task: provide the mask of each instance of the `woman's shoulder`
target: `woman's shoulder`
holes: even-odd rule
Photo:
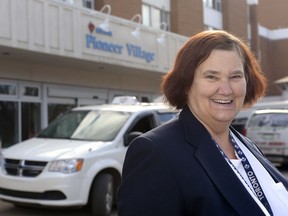
[[[154,152],[158,152],[162,154],[170,154],[171,152],[175,152],[182,151],[181,145],[185,144],[185,142],[184,138],[185,138],[183,129],[178,119],[174,119],[174,120],[168,122],[158,127],[147,132],[133,140],[133,141],[130,145],[131,148],[138,151]]]
[[[169,139],[172,137],[174,137],[180,135],[180,137],[183,130],[183,129],[179,121],[179,119],[173,119],[151,130],[144,134],[142,135],[145,137],[149,138],[153,140],[158,140]]]

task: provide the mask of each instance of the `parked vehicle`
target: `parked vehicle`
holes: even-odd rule
[[[0,199],[20,205],[33,205],[59,207],[90,206],[93,215],[109,215],[115,202],[115,194],[120,182],[123,162],[128,145],[135,137],[160,125],[174,117],[178,112],[160,104],[137,103],[133,105],[122,105],[127,99],[115,100],[118,104],[78,107],[69,112],[64,114],[54,121],[34,138],[21,142],[3,150],[0,156],[1,161],[0,180]]]
[[[240,111],[231,124],[237,131],[244,135],[246,135],[246,131],[245,126],[249,116],[250,116],[253,111],[261,109],[288,109],[288,101],[286,100],[282,101],[279,101],[263,102],[256,103],[254,106],[248,109],[241,111]]]
[[[237,115],[233,120],[231,124],[231,126],[239,132],[244,135],[246,135],[246,131],[245,126],[247,122],[248,118],[254,110],[252,109],[248,109],[250,110],[245,110],[238,113]]]
[[[257,145],[267,157],[270,161],[276,164],[288,164],[288,110],[280,109],[266,109],[264,110],[260,110],[254,111],[247,121],[245,128],[246,128],[246,136],[256,143]]]

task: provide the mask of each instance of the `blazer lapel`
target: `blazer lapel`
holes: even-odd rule
[[[231,206],[237,211],[239,215],[264,215],[263,211],[260,208],[247,191],[243,185],[229,165],[223,157],[213,142],[208,132],[202,124],[193,116],[188,107],[185,107],[182,111],[179,117],[180,121],[184,124],[186,140],[197,149],[195,155],[199,162],[219,191]]]

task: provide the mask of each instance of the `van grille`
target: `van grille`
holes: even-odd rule
[[[17,176],[34,177],[38,176],[46,166],[47,162],[39,161],[22,160],[10,159],[5,159],[4,168],[6,172],[7,175]]]

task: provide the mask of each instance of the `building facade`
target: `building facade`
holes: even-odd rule
[[[268,97],[281,97],[281,89],[285,89],[285,82],[274,83],[287,75],[285,71],[287,63],[285,56],[288,45],[288,25],[285,13],[285,8],[288,4],[285,0],[279,0],[273,4],[266,0],[157,0],[49,0],[0,0],[0,7],[0,147],[6,147],[34,136],[60,114],[76,106],[107,103],[111,102],[115,96],[124,95],[135,95],[141,101],[151,102],[161,96],[160,85],[161,78],[171,68],[177,51],[190,36],[205,29],[224,29],[248,41],[252,49],[261,61],[264,71],[270,82]]]

